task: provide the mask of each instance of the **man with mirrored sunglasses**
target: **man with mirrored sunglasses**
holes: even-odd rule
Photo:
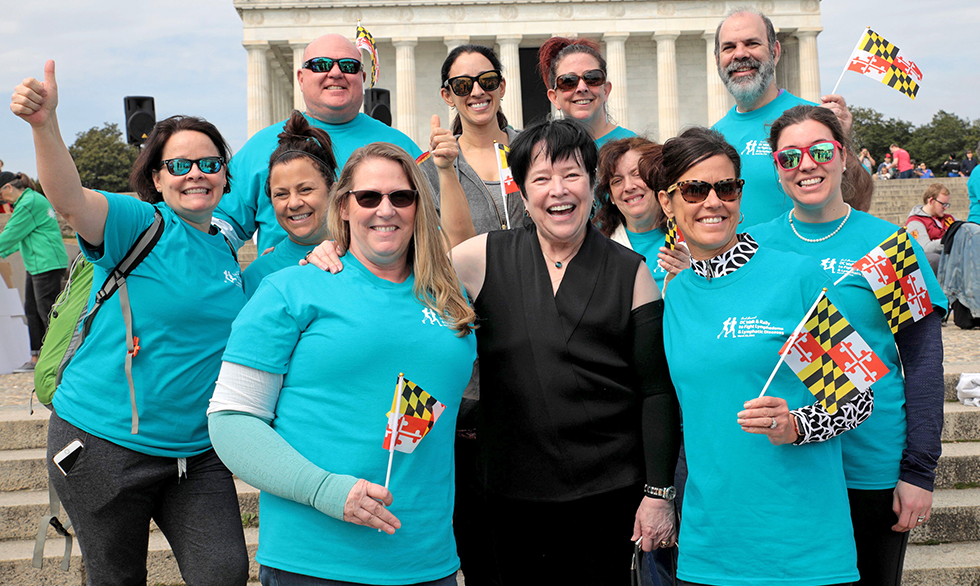
[[[310,124],[324,130],[330,135],[338,168],[342,168],[353,151],[369,143],[381,141],[398,145],[415,158],[422,152],[407,135],[360,112],[367,73],[364,69],[359,50],[345,36],[327,33],[307,45],[302,63],[297,64],[297,77],[306,107],[305,115]],[[232,241],[240,245],[258,231],[258,249],[260,253],[282,240],[286,235],[276,219],[266,188],[270,156],[278,144],[278,137],[286,124],[282,121],[260,131],[250,138],[229,162],[229,170],[235,178],[231,192],[224,196],[212,219]]]
[[[769,221],[793,208],[793,202],[781,191],[773,166],[772,152],[768,145],[769,125],[790,108],[800,104],[813,104],[778,87],[775,78],[775,68],[781,56],[781,47],[771,20],[759,12],[736,10],[720,23],[715,34],[715,57],[719,75],[737,104],[711,128],[722,133],[728,142],[736,148],[741,158],[742,176],[745,180],[741,208],[744,215],[743,228]],[[842,96],[837,95],[822,96],[822,105],[832,110],[841,122],[847,134],[851,130],[851,115]]]

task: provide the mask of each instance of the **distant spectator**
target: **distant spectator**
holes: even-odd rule
[[[960,163],[955,158],[955,154],[950,154],[947,160],[941,165],[941,173],[949,177],[957,177],[961,176],[960,171]]]
[[[910,212],[905,225],[909,234],[918,241],[926,253],[927,258],[935,273],[938,269],[938,264],[942,249],[941,238],[956,219],[950,214],[945,213],[950,205],[950,192],[942,183],[933,183],[925,191],[923,197],[923,203],[915,206]]]
[[[980,223],[980,172],[976,175],[970,177],[967,184],[969,201],[969,212],[968,221],[978,223]],[[978,150],[980,150],[980,143],[978,143]]]
[[[913,178],[913,166],[910,160],[910,156],[908,152],[895,144],[890,145],[890,150],[893,156],[893,166],[898,170],[898,178],[903,179]]]
[[[933,178],[935,177],[931,169],[928,169],[925,163],[922,161],[914,171],[916,177],[924,179]]]
[[[891,154],[886,154],[882,163],[878,167],[877,179],[889,179],[894,178],[895,173],[892,173],[896,170],[893,165]]]
[[[960,176],[965,177],[969,177],[974,168],[977,166],[977,159],[974,158],[973,151],[968,149],[966,152],[966,158],[961,161],[959,168]]]
[[[871,156],[867,148],[862,148],[860,155],[860,161],[862,165],[867,171],[868,173],[873,175],[875,171],[875,160]]]

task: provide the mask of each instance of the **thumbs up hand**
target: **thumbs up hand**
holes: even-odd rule
[[[436,167],[440,169],[450,169],[458,155],[458,145],[450,130],[445,129],[440,126],[440,119],[438,115],[433,115],[431,119],[430,150]]]
[[[44,68],[44,83],[32,78],[27,78],[15,88],[10,107],[12,112],[35,127],[43,125],[52,117],[58,102],[58,92],[55,77],[55,64],[53,60],[48,60]]]

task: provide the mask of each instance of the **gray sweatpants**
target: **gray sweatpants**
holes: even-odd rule
[[[87,433],[52,413],[49,423],[47,450],[49,480],[55,488],[73,525],[82,552],[89,586],[146,585],[149,524],[152,518],[168,539],[186,585],[244,585],[248,578],[248,561],[238,501],[232,475],[212,450],[187,459],[186,477],[178,477],[177,459],[152,456],[133,451]],[[51,457],[75,439],[83,441],[84,449],[66,477],[53,462]]]

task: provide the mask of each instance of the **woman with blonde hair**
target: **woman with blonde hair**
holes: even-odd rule
[[[372,143],[352,153],[329,197],[329,231],[348,251],[346,270],[334,276],[313,266],[289,267],[266,277],[236,320],[209,412],[211,436],[221,457],[238,476],[262,491],[260,510],[263,531],[257,556],[263,585],[325,583],[454,585],[459,563],[452,529],[453,443],[457,410],[475,358],[474,315],[446,254],[428,184],[408,153],[389,143]],[[383,423],[392,410],[401,415],[387,431]],[[396,453],[388,454],[393,428]]]

